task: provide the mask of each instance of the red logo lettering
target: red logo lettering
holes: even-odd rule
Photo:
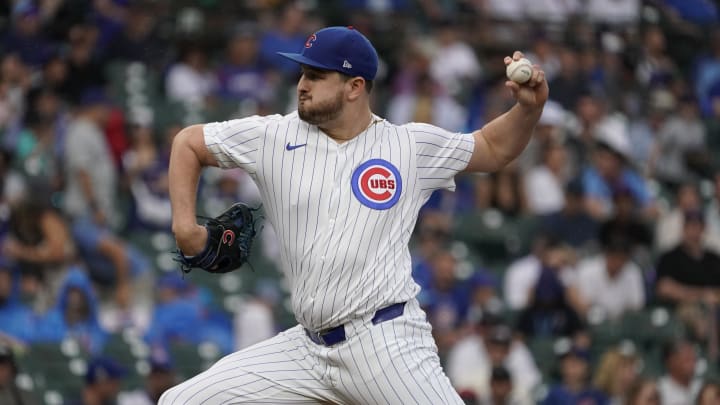
[[[394,181],[386,179],[393,174],[383,167],[372,167],[363,174],[360,179],[360,186],[363,192],[368,198],[379,201],[387,200],[393,195],[387,189],[394,189]],[[371,179],[374,175],[379,175],[386,178],[384,179],[379,179],[375,178]],[[376,192],[371,189],[384,189],[384,192]],[[389,182],[393,182],[393,187],[389,187]]]
[[[223,244],[230,246],[234,243],[235,237],[235,233],[231,230],[225,230],[222,235],[221,239]]]
[[[309,48],[312,47],[313,43],[314,42],[318,39],[317,38],[315,34],[311,34],[306,41],[305,46],[305,48]]]

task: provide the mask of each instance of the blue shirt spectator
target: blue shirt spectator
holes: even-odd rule
[[[13,10],[12,30],[4,37],[5,54],[9,54],[16,53],[24,63],[34,67],[39,67],[48,60],[49,60],[56,48],[50,41],[45,38],[41,29],[41,24],[39,10],[31,1],[24,0],[17,3]]]
[[[77,267],[70,270],[60,290],[55,307],[48,311],[38,322],[36,342],[60,342],[67,338],[74,338],[86,353],[96,354],[102,351],[107,339],[107,333],[101,326],[99,322],[99,303],[88,276],[81,268]]]
[[[260,60],[258,50],[258,44],[256,28],[251,26],[242,26],[237,29],[227,45],[226,60],[217,71],[218,94],[222,99],[237,101],[248,99],[261,103],[266,103],[272,98],[273,90],[267,77],[266,70]]]
[[[288,77],[293,78],[299,75],[300,71],[296,63],[277,54],[277,52],[299,52],[306,44],[309,40],[308,33],[304,31],[306,24],[304,11],[296,6],[288,5],[283,9],[282,14],[274,29],[267,31],[260,41],[260,59],[263,64],[277,70]]]
[[[24,304],[20,299],[19,287],[18,283],[19,279],[14,273],[12,264],[4,259],[0,258],[0,335],[4,334],[27,343],[33,342],[34,337],[35,323],[36,319],[31,309]]]
[[[561,353],[560,358],[560,370],[562,382],[552,387],[548,395],[542,403],[546,405],[573,405],[577,404],[590,405],[605,405],[611,403],[606,395],[599,390],[591,386],[588,382],[588,378],[590,374],[590,357],[587,349],[575,346],[571,346]]]
[[[200,297],[192,293],[190,286],[182,277],[176,274],[171,274],[160,279],[157,285],[158,301],[152,316],[151,326],[146,333],[145,339],[151,347],[167,349],[174,343],[178,342],[192,344],[207,342],[214,343],[224,353],[232,352],[233,345],[231,325],[229,319],[223,319],[206,307]]]

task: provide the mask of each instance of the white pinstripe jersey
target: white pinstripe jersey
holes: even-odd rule
[[[250,174],[260,190],[266,213],[280,240],[283,269],[291,284],[292,308],[299,323],[312,330],[321,330],[339,325],[356,316],[364,316],[390,304],[410,300],[420,290],[411,277],[411,263],[408,244],[419,210],[434,190],[441,188],[455,189],[454,176],[468,165],[474,146],[474,137],[469,134],[451,133],[431,125],[414,123],[398,126],[377,117],[365,131],[349,141],[338,143],[320,131],[317,127],[300,120],[295,112],[287,115],[257,116],[204,125],[205,144],[222,168],[240,167]]]

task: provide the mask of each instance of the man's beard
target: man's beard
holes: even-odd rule
[[[338,118],[341,113],[344,106],[342,92],[338,92],[335,99],[317,104],[317,105],[312,108],[304,108],[299,102],[298,109],[298,114],[300,119],[312,125],[319,125]]]

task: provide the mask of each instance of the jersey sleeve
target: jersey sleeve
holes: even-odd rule
[[[246,118],[204,124],[204,136],[206,145],[208,149],[222,168],[241,168],[251,174],[256,172],[258,151],[262,144],[262,138],[266,131],[268,124],[274,117],[251,116]]]
[[[418,180],[422,191],[429,192],[438,189],[446,189],[454,191],[455,187],[454,175],[468,167],[474,148],[475,141],[472,134],[462,133],[454,133],[432,125],[412,123],[407,125],[408,129],[416,144]]]

